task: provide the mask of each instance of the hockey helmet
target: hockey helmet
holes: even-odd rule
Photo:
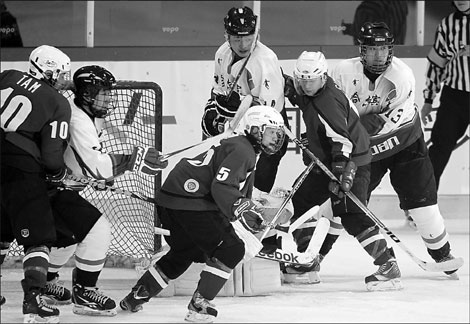
[[[283,145],[285,136],[284,123],[283,119],[280,113],[273,108],[268,106],[258,105],[249,108],[242,119],[241,126],[244,133],[250,141],[257,152],[263,150],[266,154],[271,155],[277,152]]]
[[[238,8],[234,7],[229,10],[224,20],[225,31],[229,35],[238,36],[242,36],[251,35],[255,33],[256,25],[257,21],[257,17],[249,7],[246,6]]]
[[[328,65],[324,55],[322,52],[313,52],[303,51],[296,62],[293,74],[294,74],[294,85],[298,93],[313,96],[321,89],[326,81],[328,68]]]
[[[383,22],[374,22],[376,23],[366,22],[361,28],[358,40],[360,47],[360,53],[361,61],[365,69],[372,73],[379,74],[383,73],[388,67],[391,64],[393,56],[393,50],[394,38],[387,24]]]
[[[112,73],[103,67],[97,65],[83,66],[74,73],[73,80],[75,87],[75,102],[79,107],[87,109],[94,117],[103,118],[109,115],[114,108],[113,103],[114,105],[111,89],[116,84],[116,80]],[[103,93],[103,96],[98,96],[101,90],[108,90]]]
[[[29,74],[37,79],[46,81],[50,85],[59,90],[66,81],[70,80],[71,66],[70,58],[60,50],[54,47],[46,45],[42,45],[34,49],[31,53],[29,59]]]

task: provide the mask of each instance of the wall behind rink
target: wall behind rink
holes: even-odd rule
[[[99,64],[113,72],[117,79],[126,80],[153,81],[161,86],[163,93],[163,113],[164,117],[163,138],[163,152],[170,152],[186,146],[200,142],[202,138],[200,124],[203,108],[210,94],[213,69],[213,62],[206,60],[194,60],[190,61],[73,61],[72,66],[73,71],[84,65],[93,64]],[[442,177],[439,193],[445,195],[469,195],[469,142],[467,141],[456,149]],[[290,142],[287,154],[281,163],[276,185],[289,188],[297,176],[304,168],[300,151]],[[425,70],[427,62],[425,58],[402,58],[414,70],[416,81],[416,103],[420,108],[423,102],[422,98]],[[295,109],[289,109],[288,113],[291,125],[299,137],[304,128],[300,114]],[[28,64],[24,61],[2,61],[1,70],[12,69],[26,70]],[[387,177],[375,191],[374,195],[395,195]],[[284,73],[292,75],[295,60],[280,59]],[[328,63],[331,68],[341,60],[329,58]],[[168,169],[177,162],[173,158]],[[187,153],[194,154],[198,150],[192,150]],[[429,131],[425,131],[427,140],[429,137]],[[163,171],[164,179],[168,171]],[[293,108],[287,103],[287,108]],[[297,53],[291,57],[297,57]],[[439,104],[437,99],[435,105]]]

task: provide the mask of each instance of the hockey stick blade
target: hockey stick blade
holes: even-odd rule
[[[464,262],[463,258],[459,257],[454,259],[453,259],[442,262],[437,263],[433,262],[428,262],[420,260],[418,264],[421,268],[427,271],[434,272],[438,272],[451,271],[456,270],[463,266]]]
[[[243,99],[233,119],[230,121],[228,129],[222,133],[212,137],[210,137],[200,142],[172,152],[161,155],[161,160],[164,161],[168,160],[171,157],[183,152],[199,146],[209,147],[218,143],[223,139],[227,138],[233,135],[235,130],[239,124],[248,109],[251,105],[253,98],[251,95],[246,95]]]
[[[387,235],[416,263],[424,270],[433,272],[437,272],[457,270],[461,266],[463,265],[463,260],[454,259],[454,263],[450,262],[451,260],[442,263],[426,262],[419,258],[413,253],[407,247],[393,232],[389,230],[375,214],[369,209],[351,192],[345,192],[345,195],[359,207],[379,228],[381,232]],[[338,181],[338,180],[334,175],[311,151],[287,128],[285,128],[285,132],[289,138],[311,158],[331,180]]]

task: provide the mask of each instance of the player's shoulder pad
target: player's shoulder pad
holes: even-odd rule
[[[215,58],[223,57],[227,55],[227,53],[230,53],[231,55],[231,50],[230,46],[228,42],[224,42],[217,50],[215,54]]]
[[[391,65],[386,71],[384,76],[397,87],[401,84],[406,80],[408,81],[415,80],[415,77],[411,68],[405,63],[401,59],[394,57],[392,61]]]
[[[352,73],[356,72],[359,67],[359,71],[362,71],[362,65],[359,57],[354,57],[356,58],[351,58],[342,60],[336,64],[332,71],[341,71],[341,73]]]
[[[237,136],[231,137],[221,141],[221,145],[227,153],[231,153],[247,157],[252,155],[254,160],[256,158],[256,154],[252,145],[247,138],[243,135],[239,135]]]

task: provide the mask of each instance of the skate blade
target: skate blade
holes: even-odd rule
[[[386,291],[401,290],[404,288],[402,283],[400,279],[396,278],[397,279],[393,279],[386,281],[373,281],[366,284],[366,287],[368,291]]]
[[[73,313],[78,315],[97,316],[113,316],[117,315],[117,313],[116,309],[106,310],[96,310],[85,306],[79,305],[74,305],[73,309]]]
[[[191,310],[190,309],[184,319],[186,322],[199,323],[213,323],[215,319],[215,317],[211,315],[207,314],[201,314]]]
[[[25,314],[23,319],[23,323],[59,323],[59,318],[58,316],[54,316],[42,317],[36,314]]]

